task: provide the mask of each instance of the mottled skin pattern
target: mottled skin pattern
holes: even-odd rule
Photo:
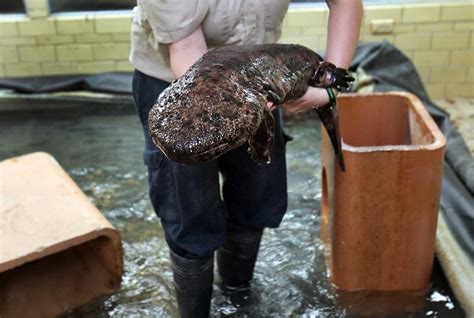
[[[267,106],[268,100],[278,105],[302,96],[307,89],[308,85],[322,87],[335,86],[333,87],[347,86],[347,81],[351,79],[346,72],[323,60],[318,54],[302,46],[296,45],[271,44],[250,46],[230,46],[209,51],[199,60],[179,79],[173,82],[159,97],[149,114],[149,127],[153,142],[159,147],[168,158],[179,163],[188,164],[196,164],[212,160],[228,151],[248,142],[250,156],[258,163],[270,162],[269,153],[274,133],[274,119]]]

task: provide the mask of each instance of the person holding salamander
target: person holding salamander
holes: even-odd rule
[[[286,140],[282,130],[281,110],[270,102],[266,105],[273,113],[276,123],[275,138],[270,151],[273,162],[266,165],[258,165],[249,158],[245,145],[231,151],[208,163],[196,165],[183,165],[175,163],[166,158],[151,140],[148,129],[148,113],[162,91],[175,79],[181,77],[208,49],[228,45],[242,45],[275,43],[280,36],[283,19],[288,9],[289,0],[262,1],[258,0],[195,0],[155,1],[137,0],[132,27],[132,46],[130,59],[135,68],[133,83],[133,94],[136,108],[143,128],[145,139],[144,162],[148,169],[149,192],[152,205],[161,222],[170,251],[170,258],[178,306],[181,317],[209,317],[213,280],[214,255],[216,253],[219,277],[228,292],[249,290],[264,228],[278,228],[287,207],[285,147]],[[357,45],[362,14],[362,0],[327,0],[329,11],[326,54],[324,59],[344,69],[349,66]],[[330,102],[326,89],[308,87],[306,93],[298,99],[280,106],[291,112],[305,111]],[[222,175],[222,197],[218,175]]]

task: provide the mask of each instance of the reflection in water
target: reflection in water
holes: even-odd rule
[[[143,140],[142,132],[135,114],[128,110],[79,110],[70,109],[39,112],[0,113],[0,125],[3,129],[0,144],[0,159],[36,151],[50,152],[68,172],[93,202],[122,234],[124,251],[125,271],[121,290],[70,313],[66,317],[177,317],[167,248],[161,228],[148,200],[146,170],[142,163],[141,153]],[[375,301],[370,293],[339,294],[328,281],[321,242],[319,236],[319,203],[321,196],[319,145],[320,140],[318,120],[309,119],[287,124],[287,132],[295,138],[287,147],[289,195],[288,211],[279,229],[266,231],[263,238],[261,251],[258,258],[250,303],[246,308],[235,308],[221,291],[217,274],[212,307],[212,316],[257,317],[329,317],[388,316],[380,311],[382,303],[391,304],[390,310],[394,310],[402,317],[462,317],[459,306],[455,303],[439,269],[435,267],[432,286],[425,296],[411,298],[406,295],[378,295]]]

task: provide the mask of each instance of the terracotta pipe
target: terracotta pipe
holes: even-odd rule
[[[360,290],[392,291],[401,290],[422,290],[428,288],[434,257],[435,239],[445,146],[446,140],[418,98],[411,94],[399,92],[363,95],[339,95],[338,100],[342,146],[346,169],[345,173],[335,167],[336,160],[329,136],[322,130],[322,153],[323,187],[321,231],[333,283],[340,289],[349,291]]]
[[[1,238],[0,259],[0,317],[53,317],[77,306],[85,304],[95,298],[119,288],[123,270],[122,249],[120,235],[60,166],[53,157],[45,153],[35,153],[5,160],[0,163],[0,174],[3,178],[0,196],[0,234]]]

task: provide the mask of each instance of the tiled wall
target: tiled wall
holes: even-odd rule
[[[18,77],[22,76],[130,71],[132,68],[127,59],[130,45],[129,40],[129,29],[133,13],[117,14],[73,14],[52,16],[48,15],[47,0],[25,0],[29,16],[23,17],[0,16],[0,77]],[[440,3],[412,5],[366,5],[361,37],[361,41],[376,41],[387,39],[405,52],[414,62],[432,98],[445,97],[474,96],[474,5],[472,1],[465,0],[458,3]],[[323,7],[311,9],[291,9],[286,18],[281,43],[300,43],[316,50],[323,50],[326,42],[326,28],[328,9]]]
[[[361,41],[378,41],[385,39],[394,44],[413,60],[432,98],[445,97],[474,97],[474,1],[466,1],[445,4],[440,3],[425,4],[365,6],[364,18],[361,33]],[[326,42],[326,36],[327,10],[293,10],[287,17],[281,41],[286,43],[297,42],[318,50],[324,47]]]

